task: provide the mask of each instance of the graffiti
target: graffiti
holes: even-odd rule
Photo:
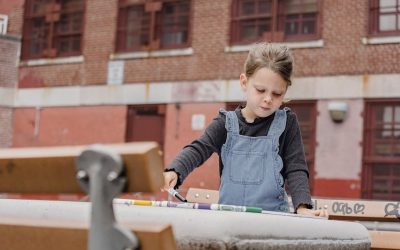
[[[365,205],[360,203],[354,203],[354,205],[348,203],[340,202],[334,202],[332,205],[332,209],[333,213],[339,213],[345,215],[349,215],[353,214],[355,215],[360,214],[364,214]]]
[[[400,202],[396,203],[387,203],[384,210],[385,212],[385,213],[384,217],[391,216],[396,216],[396,218],[400,220]]]
[[[398,218],[396,219],[400,220],[400,202],[395,201],[389,202],[369,201],[365,203],[361,201],[352,201],[348,202],[340,200],[335,201],[333,200],[317,200],[313,200],[314,209],[321,209],[325,204],[330,206],[330,212],[332,215],[345,216],[349,216],[376,217],[380,218],[387,217]]]

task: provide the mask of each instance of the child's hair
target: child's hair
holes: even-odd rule
[[[250,50],[244,65],[244,69],[246,77],[249,78],[258,70],[262,68],[267,68],[280,75],[284,79],[287,84],[287,87],[291,85],[291,76],[293,69],[293,58],[287,46],[280,45],[271,43],[258,43]]]

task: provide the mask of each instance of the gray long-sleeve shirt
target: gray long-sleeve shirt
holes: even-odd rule
[[[289,191],[291,195],[294,208],[297,208],[300,204],[304,204],[311,208],[312,206],[308,180],[308,168],[305,158],[301,135],[299,125],[295,113],[289,110],[287,113],[287,118],[286,127],[279,139],[279,154],[282,158],[283,162],[283,168],[281,173],[288,185]],[[208,126],[203,134],[189,145],[185,146],[168,168],[173,169],[179,174],[179,183],[182,183],[189,173],[206,161],[213,153],[219,154],[220,176],[223,168],[221,157],[221,149],[227,138],[227,132],[225,128],[225,115],[220,113]],[[242,115],[240,107],[235,110],[239,121],[239,134],[249,136],[266,136],[274,118],[274,114],[264,118],[256,118],[253,123],[248,123]]]

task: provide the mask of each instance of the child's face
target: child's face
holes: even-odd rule
[[[282,103],[287,89],[287,85],[283,78],[278,74],[267,68],[262,68],[256,71],[256,72],[252,77],[248,78],[243,74],[240,75],[240,80],[241,86],[246,96],[247,101],[246,106],[243,110],[243,115],[245,116],[246,120],[252,122],[255,118],[260,117],[266,117],[272,114],[277,110],[278,110]]]

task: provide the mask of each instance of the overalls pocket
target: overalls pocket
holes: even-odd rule
[[[228,166],[230,179],[233,183],[242,184],[251,184],[256,185],[260,184],[264,181],[265,171],[264,161],[264,157],[262,153],[241,151],[237,151],[233,150],[229,158]]]

